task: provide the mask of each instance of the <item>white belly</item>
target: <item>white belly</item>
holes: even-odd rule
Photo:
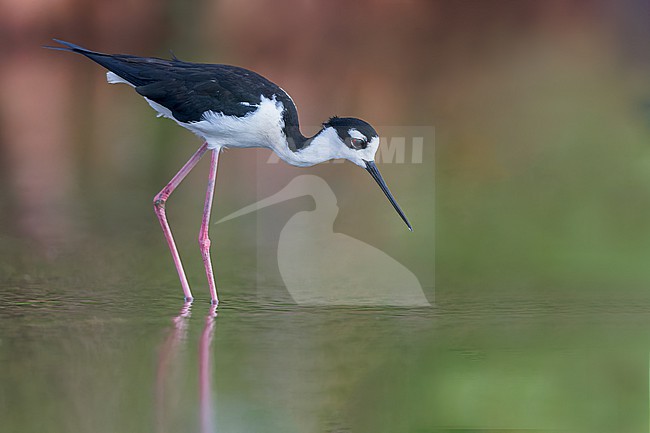
[[[282,115],[284,108],[281,102],[262,97],[257,109],[242,117],[230,116],[210,111],[203,113],[202,120],[195,122],[176,122],[206,140],[210,149],[221,147],[237,147],[241,148],[264,147],[273,149],[280,145],[286,145],[286,138],[283,131],[284,123]],[[174,119],[169,110],[150,100],[146,101],[163,116]]]

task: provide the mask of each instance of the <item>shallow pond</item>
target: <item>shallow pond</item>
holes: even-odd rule
[[[439,293],[431,308],[389,308],[303,307],[262,297],[264,288],[234,290],[221,286],[222,303],[216,311],[203,299],[183,305],[177,284],[154,285],[119,277],[103,285],[86,275],[75,282],[73,277],[51,281],[25,276],[3,282],[0,315],[0,416],[3,432],[318,432],[538,431],[643,431],[648,422],[648,348],[650,304],[641,300],[527,299],[503,295],[500,299]]]

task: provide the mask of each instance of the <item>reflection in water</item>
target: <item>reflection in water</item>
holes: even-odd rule
[[[173,318],[173,326],[167,336],[159,353],[156,381],[156,431],[160,433],[176,430],[170,426],[174,423],[170,418],[168,403],[171,398],[175,402],[184,400],[180,397],[181,388],[170,381],[172,367],[178,363],[178,355],[182,347],[180,343],[185,340],[188,331],[192,302],[185,302],[178,315]],[[215,432],[214,421],[214,412],[211,375],[211,362],[210,349],[214,332],[215,320],[217,316],[217,306],[212,304],[206,316],[198,347],[198,377],[200,432],[205,433]],[[171,388],[171,393],[166,392]]]
[[[174,325],[166,339],[160,351],[158,361],[158,365],[156,377],[156,390],[155,394],[156,402],[156,414],[157,432],[162,433],[168,431],[166,427],[170,424],[167,418],[166,401],[167,379],[169,375],[170,366],[176,357],[178,350],[179,342],[186,337],[188,324],[187,321],[191,315],[191,302],[186,302],[181,309],[178,315],[172,319]]]
[[[216,316],[217,305],[211,305],[209,312],[206,316],[203,330],[201,336],[199,346],[199,390],[200,406],[201,432],[206,433],[215,431],[214,424],[212,393],[211,384],[212,384],[210,348],[212,341],[213,334]]]
[[[434,309],[360,308],[309,308],[278,303],[254,304],[245,295],[221,306],[217,331],[214,309],[186,304],[179,313],[174,296],[155,302],[156,286],[142,286],[146,301],[136,305],[131,299],[98,306],[59,296],[43,285],[4,296],[0,305],[0,429],[1,433],[85,432],[281,432],[285,433],[360,432],[499,431],[618,431],[642,431],[647,428],[648,320],[650,303],[639,298],[566,301],[510,297],[490,298],[491,294],[467,296],[448,294]],[[220,356],[210,356],[215,344]]]

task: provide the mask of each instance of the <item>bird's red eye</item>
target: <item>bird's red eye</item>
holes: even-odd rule
[[[354,149],[362,149],[366,147],[367,145],[366,141],[362,139],[358,138],[351,138],[350,141],[350,143]]]

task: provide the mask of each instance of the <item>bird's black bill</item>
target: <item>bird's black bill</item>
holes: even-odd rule
[[[373,161],[364,161],[366,165],[366,169],[377,183],[385,194],[390,202],[393,206],[397,212],[406,224],[410,231],[414,231],[410,223],[402,210],[395,200],[377,168]]]

